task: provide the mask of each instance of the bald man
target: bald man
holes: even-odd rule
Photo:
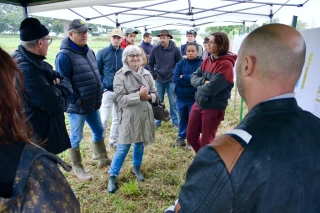
[[[233,130],[219,137],[211,144],[201,149],[188,169],[185,183],[181,189],[178,201],[174,211],[181,213],[191,212],[204,213],[217,212],[222,213],[239,212],[276,213],[280,212],[301,213],[313,213],[320,212],[320,120],[309,112],[304,111],[298,106],[293,93],[295,85],[301,73],[305,60],[306,47],[304,40],[298,31],[288,26],[280,24],[271,24],[259,28],[248,35],[241,45],[236,69],[239,92],[247,104],[249,111],[243,121]]]

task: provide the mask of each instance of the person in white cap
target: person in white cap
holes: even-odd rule
[[[115,101],[115,97],[113,89],[113,84],[115,73],[123,66],[122,61],[122,54],[123,50],[119,47],[122,41],[123,34],[121,30],[117,28],[112,30],[110,38],[110,45],[107,47],[98,51],[96,58],[100,75],[101,84],[103,93],[101,109],[100,108],[101,116],[101,121],[105,132],[108,125],[108,121],[112,110],[112,123],[110,132],[109,143],[110,147],[116,148],[118,135],[118,115],[117,117],[118,106]]]

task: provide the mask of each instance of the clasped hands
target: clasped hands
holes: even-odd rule
[[[148,92],[148,91],[145,86],[141,86],[139,91],[140,99],[143,100],[150,100],[151,98],[151,96]]]

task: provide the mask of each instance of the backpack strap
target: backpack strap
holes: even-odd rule
[[[252,137],[249,133],[243,130],[237,129],[235,129],[225,134],[220,136],[213,141],[210,145],[214,148],[219,155],[223,161],[227,169],[229,174],[230,174],[236,163],[243,152],[246,145],[248,144]]]

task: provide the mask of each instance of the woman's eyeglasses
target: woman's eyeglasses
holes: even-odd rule
[[[136,56],[136,58],[140,58],[141,56],[141,54],[135,54],[137,55],[133,54],[129,54],[131,55],[127,55],[132,59],[134,59]]]

